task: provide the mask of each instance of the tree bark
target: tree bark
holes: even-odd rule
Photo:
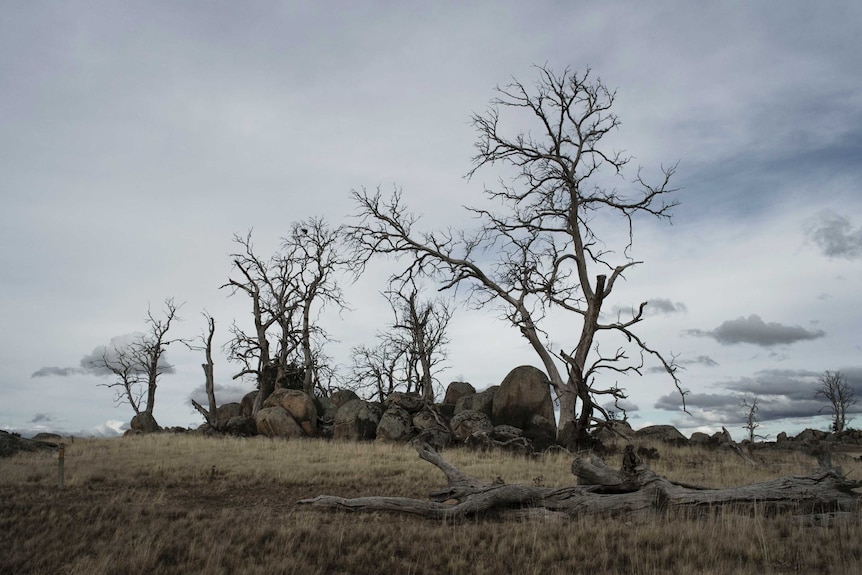
[[[522,515],[530,512],[575,517],[587,514],[631,514],[654,513],[675,509],[709,510],[729,506],[750,506],[777,511],[800,510],[806,513],[858,511],[859,494],[852,490],[862,487],[862,481],[850,480],[835,470],[820,471],[808,476],[790,476],[739,487],[711,489],[671,481],[657,475],[645,467],[631,448],[627,448],[622,469],[614,470],[597,458],[575,458],[571,470],[578,479],[578,485],[558,488],[483,482],[468,476],[446,461],[430,446],[423,444],[416,448],[420,458],[436,466],[447,477],[448,487],[432,492],[427,500],[398,497],[363,497],[352,499],[323,495],[297,503],[318,508],[369,512],[384,511],[410,514],[433,519],[454,519],[484,515]]]

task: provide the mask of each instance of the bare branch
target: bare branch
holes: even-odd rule
[[[485,193],[491,203],[503,207],[499,214],[486,208],[468,208],[482,223],[473,235],[449,230],[433,233],[415,231],[420,219],[408,211],[397,188],[388,200],[364,190],[352,192],[359,209],[357,224],[348,228],[356,260],[364,263],[375,254],[406,258],[407,266],[400,278],[431,277],[442,289],[465,290],[468,302],[478,307],[495,303],[503,317],[525,337],[542,362],[561,405],[560,428],[572,423],[576,440],[584,439],[595,419],[594,412],[605,415],[592,398],[597,395],[620,396],[616,387],[596,384],[601,372],[640,373],[644,354],[652,355],[663,365],[684,398],[673,359],[669,361],[638,338],[631,329],[643,319],[643,304],[630,320],[601,325],[599,319],[604,303],[611,297],[618,281],[629,268],[642,263],[631,256],[634,218],[642,214],[668,220],[676,203],[669,183],[677,167],[663,168],[659,183],[648,183],[639,170],[626,189],[608,188],[606,175],[623,176],[631,158],[606,146],[602,139],[621,125],[612,110],[616,94],[588,70],[581,75],[566,68],[560,74],[539,65],[537,82],[530,87],[516,80],[498,89],[485,114],[473,114],[472,122],[477,134],[473,166],[467,175],[470,180],[484,167],[500,167],[512,175]],[[562,311],[572,313],[581,323],[580,335],[571,344],[572,353],[551,353],[549,339],[541,327],[544,317]],[[608,357],[594,357],[596,336],[607,331],[622,336],[630,346]],[[608,221],[622,222],[625,240],[617,250],[606,246],[599,232],[607,233]],[[509,130],[509,126],[522,126],[531,121],[534,131]],[[566,377],[555,360],[561,359]],[[613,214],[616,218],[597,217],[601,214]]]

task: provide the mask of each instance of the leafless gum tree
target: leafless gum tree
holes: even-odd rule
[[[266,399],[275,389],[277,382],[284,377],[288,357],[294,352],[297,346],[295,339],[295,314],[299,306],[299,298],[294,277],[295,271],[280,253],[266,260],[255,254],[250,232],[245,236],[234,235],[234,241],[241,249],[232,255],[234,266],[239,273],[239,279],[232,278],[223,286],[232,289],[231,293],[244,292],[251,299],[254,330],[248,333],[235,323],[231,326],[232,338],[227,347],[229,358],[242,364],[242,370],[232,377],[237,379],[247,375],[254,375],[259,389],[252,412],[257,414]],[[270,341],[273,336],[276,344],[273,350]]]
[[[407,358],[407,371],[408,391],[411,383],[414,390],[428,401],[434,401],[434,370],[445,358],[445,347],[448,342],[445,331],[452,316],[452,306],[439,297],[435,300],[420,300],[418,288],[412,283],[399,290],[390,290],[387,294],[395,315],[392,336],[404,351]]]
[[[116,347],[110,352],[106,349],[101,358],[91,364],[95,367],[109,371],[117,377],[114,382],[101,385],[115,389],[115,401],[119,404],[128,402],[137,416],[145,415],[154,421],[153,413],[155,404],[155,397],[159,379],[171,366],[162,360],[168,344],[185,341],[181,339],[169,339],[167,335],[174,321],[179,321],[177,313],[181,305],[176,305],[172,297],[164,301],[163,317],[156,317],[150,308],[147,312],[147,331],[123,347]]]
[[[339,273],[349,267],[349,262],[340,245],[341,228],[330,228],[323,219],[313,218],[292,225],[290,235],[283,240],[280,251],[267,260],[255,254],[250,232],[245,236],[235,236],[234,240],[242,249],[233,256],[234,266],[240,275],[223,286],[232,289],[232,293],[243,292],[251,299],[254,330],[248,333],[235,323],[231,329],[233,337],[228,346],[229,356],[244,367],[233,379],[253,374],[257,380],[259,391],[253,408],[255,415],[276,386],[299,368],[303,375],[303,390],[312,394],[323,370],[321,348],[328,335],[317,323],[319,312],[329,304],[344,309],[345,303],[339,283]]]
[[[759,410],[757,398],[752,398],[750,399],[744,399],[740,402],[740,406],[743,410],[745,420],[745,424],[743,427],[748,433],[748,439],[752,444],[756,438],[766,438],[763,436],[755,433],[755,431],[760,425],[757,414]]]
[[[378,333],[378,345],[372,348],[364,345],[353,348],[352,382],[362,387],[371,387],[381,402],[390,394],[400,389],[421,394],[424,399],[433,402],[435,374],[439,365],[446,359],[445,347],[448,343],[446,332],[452,313],[452,305],[442,298],[423,300],[418,287],[411,281],[384,292],[394,314],[394,320],[387,331]]]
[[[484,209],[470,209],[483,223],[476,233],[448,230],[437,234],[414,231],[417,218],[407,210],[397,189],[388,200],[364,190],[353,192],[361,221],[350,229],[360,259],[381,253],[412,258],[407,273],[435,276],[443,289],[465,286],[471,302],[478,307],[495,302],[507,320],[522,333],[541,360],[561,405],[560,438],[565,444],[584,441],[590,428],[607,420],[608,415],[601,405],[602,398],[619,399],[625,396],[618,387],[599,382],[601,372],[640,373],[647,355],[663,367],[682,394],[673,357],[667,358],[636,334],[633,328],[644,319],[645,301],[628,316],[607,322],[600,313],[624,272],[641,263],[630,256],[633,240],[633,218],[642,214],[668,220],[675,205],[670,184],[675,167],[664,168],[657,184],[646,183],[639,171],[625,192],[606,186],[607,176],[622,176],[630,159],[602,145],[602,139],[620,124],[612,110],[615,96],[600,80],[566,69],[560,74],[539,66],[539,81],[531,88],[517,81],[499,88],[486,114],[472,117],[478,136],[471,178],[482,168],[497,165],[514,173],[496,189],[486,189],[487,198],[504,208],[500,214]],[[574,331],[553,339],[570,342],[568,349],[552,349],[542,323],[549,312],[567,311],[582,320]],[[594,229],[594,222],[610,220],[596,215],[615,214],[627,239],[616,253],[599,238],[606,230]],[[511,133],[503,126],[503,114],[531,118],[533,130]],[[597,339],[617,335],[613,353],[600,352]],[[483,263],[490,252],[497,257],[491,265]]]
[[[381,333],[378,337],[379,343],[375,346],[362,345],[354,347],[351,351],[352,363],[350,370],[350,380],[345,386],[360,392],[364,390],[370,390],[372,396],[376,396],[377,400],[382,403],[389,395],[398,390],[399,385],[404,381],[403,370],[403,350],[397,348],[394,341],[386,335]]]
[[[297,272],[295,276],[297,290],[300,296],[301,320],[299,335],[299,345],[301,352],[301,364],[304,370],[303,389],[310,395],[320,385],[321,351],[322,344],[330,339],[327,333],[318,323],[320,312],[327,306],[331,305],[343,310],[347,307],[340,283],[340,274],[352,270],[352,260],[342,244],[344,228],[330,228],[322,218],[313,218],[293,224],[290,235],[283,241],[283,247],[292,266]]]
[[[844,431],[850,420],[847,417],[847,411],[856,401],[853,388],[848,384],[841,372],[835,372],[826,370],[819,378],[819,386],[815,393],[815,397],[821,397],[830,403],[826,409],[830,409],[833,416],[832,431],[837,432]]]

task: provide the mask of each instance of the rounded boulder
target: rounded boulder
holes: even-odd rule
[[[309,436],[316,436],[317,428],[317,409],[313,400],[308,394],[300,390],[280,388],[276,390],[268,397],[264,403],[264,407],[281,407],[299,424],[305,434]]]
[[[532,416],[539,415],[549,422],[553,423],[556,431],[554,410],[550,389],[550,383],[544,372],[532,366],[521,366],[512,370],[505,378],[494,395],[492,414],[491,418],[495,425],[510,425],[517,428],[526,429]]]
[[[270,437],[293,438],[297,438],[303,436],[303,431],[299,424],[281,407],[273,406],[271,407],[265,407],[259,410],[255,418],[255,423],[259,434]]]

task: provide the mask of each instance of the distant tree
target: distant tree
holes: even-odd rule
[[[378,342],[376,346],[361,345],[352,348],[351,353],[352,361],[349,378],[345,383],[345,387],[361,392],[365,391],[370,392],[371,397],[376,396],[377,401],[382,402],[391,394],[398,390],[400,385],[405,381],[403,374],[403,349],[397,348],[394,341],[381,332],[378,336]]]
[[[633,328],[644,319],[645,301],[625,315],[608,320],[601,314],[622,274],[642,262],[631,258],[634,220],[640,215],[669,219],[676,202],[667,199],[674,168],[663,168],[657,185],[648,184],[638,173],[631,182],[631,192],[618,191],[610,178],[622,176],[630,159],[602,144],[603,137],[618,127],[620,121],[611,111],[616,96],[598,79],[566,69],[559,75],[545,67],[538,67],[539,80],[533,88],[516,81],[500,88],[487,113],[472,117],[478,136],[471,178],[483,167],[496,165],[513,170],[511,178],[485,193],[503,212],[480,208],[470,209],[483,225],[474,234],[450,229],[439,234],[414,231],[418,219],[402,203],[400,190],[387,200],[363,190],[352,194],[359,207],[360,223],[349,228],[361,262],[379,253],[411,258],[406,274],[433,276],[440,281],[441,289],[463,287],[476,307],[497,303],[506,319],[525,337],[540,359],[560,404],[560,434],[566,444],[584,441],[591,427],[609,418],[600,402],[608,395],[617,400],[626,396],[615,384],[601,383],[601,372],[640,373],[649,355],[666,370],[679,390],[677,366],[636,334]],[[561,340],[566,347],[554,347],[544,319],[551,313],[569,312],[581,322]],[[623,237],[618,251],[606,246],[612,237]],[[599,337],[611,341],[609,353],[598,348]],[[513,131],[505,129],[502,113],[511,114]],[[615,221],[622,225],[618,235],[614,235]]]
[[[115,390],[115,401],[117,405],[128,403],[132,408],[136,416],[147,415],[154,421],[153,413],[155,404],[155,397],[159,379],[171,366],[162,360],[168,344],[185,341],[181,339],[168,339],[167,335],[174,321],[179,321],[177,312],[181,305],[176,305],[172,297],[164,301],[163,317],[157,317],[148,308],[146,321],[147,327],[146,332],[134,338],[130,343],[110,349],[105,348],[101,357],[91,362],[92,367],[112,373],[117,378],[114,382],[102,385]]]
[[[740,406],[743,410],[743,414],[745,421],[743,429],[747,430],[749,441],[753,443],[756,438],[765,439],[765,437],[755,433],[755,430],[760,427],[757,414],[759,410],[758,401],[756,397],[749,399],[744,399],[740,402]]]
[[[412,281],[384,292],[394,314],[394,320],[385,331],[377,334],[378,344],[374,347],[362,345],[352,349],[353,360],[351,381],[355,386],[372,390],[381,402],[390,394],[399,390],[418,393],[431,402],[434,398],[435,372],[440,363],[446,359],[445,347],[448,343],[446,332],[452,313],[451,304],[442,298],[422,301],[418,287]]]
[[[832,425],[832,431],[837,432],[844,431],[850,420],[846,417],[848,409],[856,403],[854,390],[846,381],[842,373],[838,371],[834,372],[826,370],[819,378],[819,386],[815,393],[815,397],[820,397],[829,402],[829,406],[822,408],[831,410],[833,420]]]
[[[345,300],[339,284],[339,272],[350,270],[350,262],[341,245],[342,228],[332,228],[320,217],[292,224],[290,234],[282,242],[280,250],[268,259],[255,253],[250,232],[245,236],[233,236],[241,250],[232,255],[238,275],[223,286],[232,289],[232,293],[243,292],[251,299],[254,331],[246,331],[235,323],[231,328],[232,338],[228,345],[229,357],[243,366],[233,379],[248,375],[255,375],[259,391],[253,408],[255,414],[276,387],[300,376],[302,389],[311,394],[316,386],[321,384],[321,374],[328,372],[321,346],[329,339],[326,332],[317,322],[320,311],[329,304],[344,309]]]
[[[446,332],[452,313],[452,306],[444,299],[425,300],[419,299],[419,289],[412,282],[408,285],[402,286],[400,290],[390,290],[387,294],[395,316],[389,335],[396,347],[402,350],[406,359],[408,391],[414,391],[430,401],[434,399],[435,394],[433,389],[435,369],[446,358],[445,347],[448,343]]]

